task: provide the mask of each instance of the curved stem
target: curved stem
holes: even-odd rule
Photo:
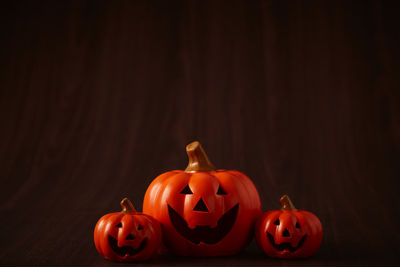
[[[288,195],[284,195],[280,198],[280,202],[282,206],[281,210],[294,210],[296,209],[289,197]]]
[[[124,198],[120,203],[120,204],[122,208],[121,214],[122,213],[131,213],[136,212],[136,211],[131,202],[128,198]]]
[[[186,172],[199,171],[215,171],[216,169],[214,165],[212,164],[200,143],[198,141],[194,141],[186,146],[186,150],[189,160],[188,166],[185,170]]]

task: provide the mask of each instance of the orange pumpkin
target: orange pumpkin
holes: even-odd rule
[[[175,254],[189,256],[217,256],[234,254],[241,250],[251,239],[253,226],[257,218],[261,213],[261,205],[258,191],[250,179],[244,174],[235,170],[216,170],[214,166],[210,161],[199,142],[193,142],[186,147],[189,163],[185,171],[179,170],[167,172],[157,177],[148,188],[144,199],[143,212],[156,218],[162,225],[164,241],[167,248]]]
[[[320,220],[315,215],[308,211],[296,209],[288,196],[284,195],[280,200],[283,207],[279,210],[274,210],[264,213],[257,222],[255,229],[255,234],[257,243],[264,253],[271,257],[288,259],[293,258],[305,258],[314,254],[320,246],[322,239],[322,226]]]
[[[148,259],[157,254],[162,242],[161,232],[161,228],[158,222],[150,216],[135,211],[130,201],[126,197],[121,201],[122,211],[105,215],[96,224],[94,232],[94,240],[96,248],[101,255],[109,260],[125,262],[130,261],[143,261]]]

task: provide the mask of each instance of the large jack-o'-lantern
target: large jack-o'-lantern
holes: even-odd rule
[[[156,218],[162,224],[164,242],[168,250],[178,255],[193,256],[217,256],[234,254],[241,250],[251,239],[252,231],[255,221],[261,213],[261,205],[258,191],[250,179],[241,172],[234,170],[217,170],[209,160],[200,143],[196,141],[185,147],[189,158],[189,163],[185,171],[179,170],[167,172],[157,177],[148,188],[144,199],[143,212]]]
[[[284,195],[280,200],[282,207],[280,210],[272,210],[265,213],[258,219],[255,229],[255,235],[258,246],[262,249],[264,253],[271,257],[288,259],[291,258],[305,258],[314,254],[320,246],[322,239],[322,226],[320,220],[313,213],[303,210],[296,209],[288,196]]]
[[[132,261],[143,261],[155,256],[160,248],[162,241],[161,232],[161,228],[158,222],[150,216],[135,211],[131,202],[126,197],[121,201],[122,211],[105,215],[96,223],[94,234],[95,247],[102,256],[109,260],[125,262]]]

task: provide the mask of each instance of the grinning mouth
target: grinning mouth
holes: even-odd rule
[[[144,249],[147,243],[147,238],[144,238],[140,244],[138,248],[135,249],[129,246],[125,246],[121,247],[118,246],[118,241],[114,238],[112,236],[108,236],[108,239],[110,246],[114,252],[115,251],[119,256],[132,256],[139,253],[140,252]]]
[[[294,252],[295,251],[301,247],[305,241],[307,236],[305,235],[300,241],[296,247],[292,247],[292,246],[289,242],[285,242],[280,244],[276,244],[274,241],[274,237],[269,233],[267,233],[269,241],[270,241],[274,248],[280,251],[289,250],[290,252]]]
[[[182,218],[169,204],[168,206],[169,216],[172,223],[176,230],[185,238],[193,243],[198,244],[201,242],[207,244],[215,244],[218,242],[228,234],[235,223],[238,211],[239,204],[237,204],[228,211],[219,219],[216,227],[212,228],[207,225],[201,225],[197,226],[193,229],[189,228],[187,223],[184,218]]]

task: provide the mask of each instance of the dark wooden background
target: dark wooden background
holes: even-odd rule
[[[260,191],[264,211],[279,208],[279,197],[286,192],[291,196],[296,206],[316,213],[323,223],[325,236],[320,250],[313,258],[303,261],[284,261],[269,259],[258,250],[254,242],[242,253],[233,257],[194,259],[163,255],[148,264],[198,264],[279,265],[286,266],[332,264],[337,265],[391,264],[400,251],[400,211],[398,197],[400,193],[400,97],[399,8],[388,1],[276,1],[15,1],[1,6],[0,141],[0,264],[5,266],[18,265],[82,265],[111,266],[95,250],[92,235],[95,223],[103,214],[119,210],[119,200],[127,195],[140,210],[146,188],[156,176],[168,170],[185,168],[187,161],[184,147],[193,140],[200,140],[217,168],[241,170],[251,177]]]

